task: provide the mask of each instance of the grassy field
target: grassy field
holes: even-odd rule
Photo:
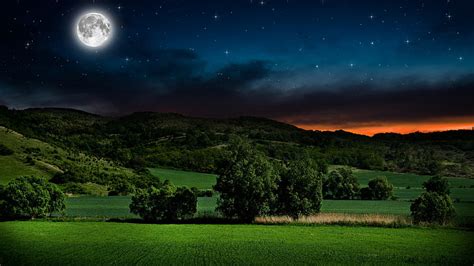
[[[215,185],[217,176],[212,174],[206,174],[194,172],[176,170],[157,168],[149,168],[150,172],[155,176],[159,177],[162,181],[166,180],[170,180],[174,185],[178,186],[182,186],[195,187],[199,189],[212,189],[213,185]]]
[[[355,173],[364,187],[369,180],[378,176],[386,176],[395,186],[394,194],[399,200],[379,201],[343,200],[324,200],[322,207],[322,212],[331,213],[350,213],[361,214],[365,213],[376,214],[410,215],[410,201],[419,196],[423,191],[421,184],[429,177],[410,174],[404,174],[385,172],[361,170],[356,170]],[[132,218],[137,217],[129,213],[130,197],[99,197],[83,196],[67,199],[66,215],[76,217],[99,217]],[[201,189],[211,189],[215,182],[216,176],[214,175],[183,171],[155,168],[149,169],[154,175],[159,177],[163,180],[169,179],[175,184],[179,186],[197,187]],[[458,215],[458,219],[465,219],[474,220],[474,188],[459,188],[459,186],[469,187],[473,180],[465,179],[450,179],[452,188],[451,193],[453,199],[458,199],[462,202],[455,203]],[[216,215],[214,210],[216,206],[217,196],[207,198],[198,198],[198,216],[203,216]],[[408,190],[406,186],[412,186]]]
[[[31,176],[31,175],[48,178],[52,176],[51,172],[45,170],[38,167],[33,167],[25,163],[22,159],[16,156],[12,155],[10,156],[0,156],[0,185],[5,185],[10,181],[18,177],[23,176]]]
[[[66,206],[65,215],[69,217],[85,217],[108,218],[137,218],[137,216],[129,212],[129,205],[131,202],[131,197],[127,196],[113,196],[109,197],[89,196],[82,196],[78,197],[66,198]],[[200,197],[198,200],[198,216],[214,215],[217,197]]]
[[[410,228],[397,229],[365,227],[317,226],[276,226],[254,225],[160,225],[93,222],[36,222],[8,222],[0,223],[0,265],[32,264],[53,265],[98,265],[109,264],[132,265],[140,264],[183,265],[237,264],[242,265],[264,264],[269,265],[323,264],[425,264],[470,265],[474,262],[473,249],[474,232],[444,229]]]
[[[398,173],[382,171],[365,170],[357,169],[353,169],[354,175],[358,178],[359,182],[362,186],[367,186],[369,180],[377,177],[384,176],[397,188],[406,188],[408,185],[412,188],[422,188],[422,183],[430,178],[429,176],[425,176],[407,173]],[[450,176],[449,180],[451,188],[467,187],[474,186],[474,179],[460,178],[451,178]]]
[[[121,218],[135,218],[137,217],[129,212],[130,197],[126,196],[100,197],[88,196],[80,196],[66,199],[66,216],[71,217],[98,217]],[[373,201],[351,200],[323,200],[322,212],[329,213],[370,214],[410,215],[410,202],[406,201]],[[198,211],[197,216],[209,216],[215,215],[215,210],[217,197],[202,197],[198,199]],[[465,202],[455,203],[458,218],[474,220],[474,204]]]

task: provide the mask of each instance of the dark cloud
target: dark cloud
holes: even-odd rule
[[[40,72],[45,76],[35,81],[35,69],[56,63],[56,59],[31,66],[32,72],[21,72],[22,68],[16,68],[14,74],[0,76],[2,83],[2,94],[8,96],[1,101],[11,106],[55,106],[72,107],[103,114],[124,114],[136,111],[156,111],[177,112],[197,116],[225,117],[243,115],[263,116],[283,120],[297,124],[337,124],[341,125],[357,123],[408,122],[430,120],[442,117],[474,117],[474,106],[471,101],[474,97],[474,75],[468,75],[447,81],[427,82],[410,76],[398,77],[399,80],[389,84],[404,84],[403,87],[389,86],[381,87],[374,83],[354,85],[348,82],[332,85],[330,89],[322,89],[316,85],[286,90],[266,85],[265,80],[274,79],[281,74],[272,70],[270,62],[256,61],[240,64],[230,64],[212,73],[207,73],[202,70],[206,64],[189,50],[161,50],[155,55],[159,60],[151,62],[147,65],[130,62],[121,62],[127,69],[110,72],[84,68],[79,64],[68,65],[68,70],[63,73],[52,71],[48,73]],[[147,74],[148,78],[140,79],[136,76]]]

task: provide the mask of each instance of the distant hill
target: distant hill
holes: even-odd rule
[[[221,159],[225,156],[225,145],[234,137],[243,137],[249,139],[270,158],[285,160],[306,156],[325,161],[329,164],[348,165],[364,169],[385,170],[423,174],[442,174],[450,176],[472,176],[474,167],[474,131],[465,130],[429,133],[415,133],[406,135],[394,134],[378,134],[372,137],[354,134],[343,131],[329,132],[304,130],[294,126],[264,118],[244,117],[220,119],[189,117],[178,114],[143,112],[120,117],[106,117],[70,109],[47,108],[43,109],[10,110],[5,107],[0,107],[0,125],[18,132],[28,137],[37,139],[71,152],[79,152],[95,158],[104,158],[117,165],[135,169],[160,166],[205,172],[215,172]]]

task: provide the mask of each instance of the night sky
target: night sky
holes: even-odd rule
[[[187,115],[210,117],[231,117],[247,115],[271,118],[306,128],[329,130],[340,129],[367,134],[389,131],[403,132],[471,128],[474,124],[474,1],[468,0],[310,0],[223,0],[125,1],[5,0],[0,11],[0,104],[19,109],[34,107],[68,107],[106,115],[122,115],[140,111],[175,112]],[[80,43],[75,33],[78,16],[89,11],[101,12],[111,20],[113,36],[104,47],[89,48]]]

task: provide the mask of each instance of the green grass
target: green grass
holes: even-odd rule
[[[40,177],[49,178],[52,176],[52,173],[35,166],[28,165],[19,158],[14,155],[6,156],[0,156],[0,185],[5,185],[10,181],[16,178],[23,176],[36,176]]]
[[[385,176],[395,187],[401,187],[406,188],[404,187],[410,186],[414,188],[418,187],[422,188],[422,183],[430,178],[429,176],[423,176],[414,174],[406,173],[399,173],[380,171],[364,170],[358,169],[354,169],[354,174],[358,179],[361,186],[367,186],[369,180],[373,179],[377,177]]]
[[[195,187],[199,189],[212,189],[213,185],[215,185],[217,176],[212,174],[208,174],[193,172],[177,170],[166,169],[158,168],[148,168],[153,176],[159,177],[162,181],[166,180],[170,180],[174,185],[178,186],[182,186]]]
[[[412,200],[418,197],[423,191],[422,185],[424,181],[428,180],[430,176],[425,176],[407,173],[399,173],[380,171],[363,170],[359,169],[353,169],[355,175],[358,179],[361,186],[367,186],[369,180],[379,177],[384,176],[394,185],[394,196],[401,200]],[[464,202],[474,202],[474,188],[470,188],[474,185],[474,179],[460,178],[453,178],[449,177],[448,179],[451,187],[451,197],[454,199],[458,199]],[[406,188],[410,186],[410,190]]]
[[[410,202],[402,201],[375,201],[353,200],[324,200],[322,206],[322,212],[349,213],[370,213],[383,214],[406,215],[410,215]]]
[[[139,217],[129,212],[129,206],[131,202],[131,196],[112,196],[108,197],[92,196],[82,196],[78,197],[66,198],[66,206],[65,215],[68,217],[83,217],[106,218],[136,218]],[[212,215],[215,213],[215,209],[217,198],[215,197],[198,197],[198,210],[197,215],[200,216]]]
[[[48,265],[102,265],[107,264],[134,265],[138,264],[183,265],[237,264],[241,265],[258,264],[273,265],[318,264],[422,264],[471,265],[474,261],[472,253],[474,232],[446,229],[412,228],[395,229],[389,228],[327,226],[277,226],[255,225],[164,225],[93,222],[0,222],[0,264],[5,265],[31,264]]]
[[[79,197],[68,198],[66,201],[66,216],[73,217],[102,217],[125,218],[134,218],[137,217],[129,212],[129,205],[131,201],[131,197],[126,196],[100,197],[92,196],[83,196]]]
[[[369,180],[377,177],[384,176],[396,187],[404,188],[408,186],[415,188],[422,188],[422,183],[430,178],[430,176],[426,176],[414,174],[406,173],[398,173],[382,171],[363,170],[359,169],[354,169],[354,175],[358,178],[359,182],[362,186],[367,186]],[[467,187],[474,186],[474,179],[462,178],[457,178],[450,177],[448,178],[451,188]]]
[[[80,196],[66,199],[66,216],[71,217],[96,217],[119,218],[134,218],[138,217],[129,212],[130,196],[124,196],[102,197],[88,196]],[[324,200],[321,211],[327,213],[372,214],[410,215],[410,208],[411,202],[405,201],[373,201],[351,200]],[[215,197],[202,197],[198,198],[198,209],[197,216],[204,216],[215,215],[215,210],[217,199],[216,195]],[[461,202],[454,204],[459,218],[468,218],[474,221],[474,203]]]

